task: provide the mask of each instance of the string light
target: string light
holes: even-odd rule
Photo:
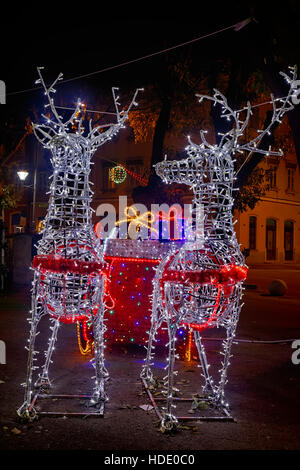
[[[77,322],[77,337],[79,349],[81,354],[83,355],[87,355],[92,353],[94,345],[93,341],[89,336],[87,321],[85,320],[81,322]],[[85,346],[83,345],[83,341],[85,342]]]
[[[151,230],[156,233],[158,233],[157,229],[155,229],[152,225],[155,219],[155,215],[151,211],[147,211],[141,214],[139,212],[134,205],[130,206],[127,206],[124,211],[125,218],[117,221],[115,225],[118,226],[124,223],[130,223],[128,230],[128,232],[132,239],[136,238],[141,227]]]
[[[144,245],[159,244],[155,241],[134,242],[139,257],[113,255],[109,256],[105,255],[104,259],[109,265],[109,283],[107,287],[109,294],[114,301],[114,307],[108,310],[109,316],[109,328],[105,334],[105,341],[108,348],[115,344],[126,344],[133,343],[139,345],[144,345],[146,338],[146,332],[150,326],[150,319],[152,284],[156,269],[161,261],[161,257],[152,259],[149,250],[145,249]],[[78,325],[77,334],[80,353],[84,355],[93,353],[92,345],[93,341],[93,330],[91,322],[85,320]],[[177,348],[184,360],[187,351],[191,349],[191,345],[186,342],[187,338],[184,325],[178,332]],[[131,251],[132,240],[110,240],[109,250],[114,253],[120,252],[120,244],[127,245],[127,251]],[[166,342],[166,333],[162,332],[157,340],[162,344]],[[166,249],[166,245],[172,242],[159,243],[162,254]],[[92,347],[88,350],[89,343]]]
[[[147,186],[148,182],[148,179],[133,171],[125,167],[127,166],[121,165],[120,165],[124,170],[129,175],[135,179],[137,181],[138,181],[141,186]]]

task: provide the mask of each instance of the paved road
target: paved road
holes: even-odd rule
[[[286,282],[288,289],[287,296],[296,296],[300,299],[300,269],[291,268],[287,266],[285,269],[273,268],[249,268],[247,280],[247,283],[256,285],[258,290],[268,292],[268,287],[271,281],[275,279],[280,279]]]
[[[101,449],[107,451],[153,450],[160,451],[174,450],[229,449],[300,449],[300,435],[299,431],[300,413],[299,401],[300,391],[300,365],[294,365],[291,360],[292,349],[290,343],[271,344],[257,343],[239,343],[235,345],[227,388],[227,395],[236,421],[232,423],[208,422],[197,423],[194,428],[169,436],[160,433],[157,427],[155,414],[142,410],[138,405],[149,404],[138,379],[144,352],[140,349],[127,346],[120,350],[107,350],[106,358],[111,377],[108,389],[110,398],[104,419],[88,418],[42,418],[33,425],[24,425],[16,421],[15,409],[22,403],[23,393],[20,384],[25,379],[26,355],[24,347],[28,332],[28,325],[26,321],[29,297],[27,290],[0,296],[0,338],[7,343],[7,365],[0,365],[0,449]],[[285,298],[273,298],[256,291],[246,291],[244,298],[245,302],[238,329],[238,337],[260,340],[274,340],[284,338],[300,338],[300,324],[299,297],[290,295]],[[86,392],[90,390],[92,370],[87,358],[79,355],[74,326],[66,324],[59,333],[59,340],[55,355],[54,390],[68,392]],[[187,364],[180,360],[178,367],[181,372],[179,382],[185,377],[186,382],[180,386],[184,393],[197,390],[197,384],[200,380],[196,362]],[[220,344],[217,340],[207,341],[210,357],[214,356]],[[48,326],[46,318],[38,338],[40,343],[47,333]],[[158,375],[166,356],[158,356],[156,363]],[[208,336],[214,337],[218,334],[211,330]]]

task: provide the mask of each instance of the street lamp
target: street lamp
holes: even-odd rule
[[[21,181],[25,181],[29,173],[27,170],[21,170],[17,171],[17,174],[19,178]]]
[[[33,192],[32,211],[32,231],[35,232],[35,215],[36,195],[36,188],[37,170],[35,166],[34,173],[34,180],[33,185],[26,186],[30,188],[34,187],[33,188]],[[25,181],[29,173],[27,170],[20,170],[16,172],[19,178],[22,182]]]

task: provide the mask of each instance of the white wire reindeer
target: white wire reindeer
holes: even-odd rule
[[[252,112],[252,108],[249,102],[243,111],[234,111],[229,107],[226,98],[216,89],[213,96],[197,95],[200,101],[207,99],[222,107],[221,116],[233,122],[232,128],[222,136],[219,145],[212,145],[207,142],[204,130],[200,131],[202,143],[198,145],[189,140],[189,144],[186,149],[188,157],[182,160],[165,160],[155,165],[156,173],[167,183],[184,183],[193,190],[193,218],[197,227],[202,227],[202,234],[196,230],[193,244],[189,240],[177,251],[173,250],[164,258],[157,269],[153,289],[151,326],[145,362],[141,374],[146,384],[155,383],[151,367],[155,352],[154,342],[158,329],[166,321],[169,336],[167,366],[168,375],[163,379],[167,388],[166,405],[163,409],[162,426],[169,431],[177,426],[178,421],[173,410],[174,366],[176,355],[176,332],[180,326],[187,325],[193,329],[195,341],[205,382],[202,392],[206,400],[220,410],[226,413],[228,405],[225,400],[224,389],[227,379],[227,370],[230,360],[230,353],[240,312],[243,289],[242,285],[247,275],[247,267],[235,235],[232,211],[233,205],[233,185],[236,173],[233,158],[236,152],[258,152],[265,155],[282,155],[282,151],[262,150],[257,147],[264,136],[268,134],[276,121],[280,122],[284,114],[293,108],[292,99],[295,92],[296,68],[292,67],[289,75],[283,74],[290,86],[286,97],[278,99],[271,97],[273,108],[272,118],[266,129],[258,131],[258,136],[246,143],[241,142]],[[227,337],[223,340],[221,353],[223,357],[218,383],[214,383],[210,370],[201,336],[203,330],[214,327],[225,327]],[[241,112],[246,112],[245,118],[241,119]]]
[[[38,69],[39,78],[36,83],[41,83],[48,101],[45,106],[50,114],[41,116],[47,121],[43,124],[33,124],[34,134],[44,147],[51,150],[52,155],[51,160],[53,170],[48,211],[44,221],[43,235],[38,244],[37,254],[33,260],[34,277],[32,290],[31,323],[28,351],[27,374],[25,386],[25,400],[17,414],[25,419],[34,419],[36,411],[32,403],[34,389],[42,389],[50,387],[49,368],[57,336],[58,327],[62,323],[70,323],[90,319],[93,324],[95,351],[94,367],[95,371],[95,387],[89,404],[98,408],[108,399],[104,387],[108,372],[104,364],[104,354],[103,335],[106,329],[104,322],[104,284],[107,276],[106,265],[99,239],[95,235],[92,223],[92,209],[90,205],[92,198],[89,179],[91,159],[98,147],[106,143],[123,127],[132,106],[137,104],[135,100],[139,90],[135,91],[132,101],[125,111],[120,109],[116,88],[112,89],[117,123],[92,127],[92,120],[89,121],[89,131],[85,132],[83,125],[83,106],[79,99],[71,118],[66,121],[59,115],[52,96],[57,82],[63,78],[61,73],[49,88],[45,83],[41,73],[41,68]],[[34,364],[37,352],[34,348],[38,324],[42,316],[47,314],[50,316],[52,331],[45,354],[45,361],[35,382],[33,380],[33,371],[38,367]]]

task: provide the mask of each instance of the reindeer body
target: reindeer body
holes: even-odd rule
[[[162,427],[169,430],[177,426],[178,421],[173,411],[174,367],[176,355],[176,332],[182,325],[186,325],[193,330],[196,345],[205,382],[201,392],[211,405],[219,409],[222,414],[228,415],[224,392],[232,342],[234,338],[240,312],[243,289],[242,285],[247,275],[247,267],[235,235],[232,211],[233,207],[233,185],[236,173],[234,167],[234,156],[237,151],[259,152],[268,155],[279,154],[270,150],[265,151],[257,148],[264,134],[268,132],[275,121],[281,119],[284,113],[293,107],[290,101],[293,91],[293,83],[297,76],[294,68],[292,80],[285,76],[290,82],[290,90],[286,98],[282,99],[280,108],[272,96],[273,116],[269,126],[250,142],[245,144],[240,144],[239,139],[243,134],[252,111],[249,102],[246,109],[247,113],[245,120],[241,121],[239,112],[235,112],[228,106],[226,98],[216,90],[214,97],[200,96],[200,102],[204,97],[222,106],[222,116],[234,120],[234,126],[228,133],[223,135],[219,145],[211,145],[205,140],[205,131],[200,131],[202,142],[199,146],[190,140],[186,149],[188,157],[182,160],[165,160],[155,165],[156,173],[167,183],[185,183],[193,190],[193,217],[196,226],[193,242],[187,241],[178,252],[171,251],[161,263],[157,269],[154,281],[151,324],[147,353],[141,376],[146,382],[155,383],[151,367],[155,349],[153,343],[158,330],[165,321],[169,335],[168,375],[164,378],[167,389],[166,406],[163,410]],[[227,333],[220,352],[223,357],[218,384],[215,384],[210,372],[205,350],[201,336],[202,331],[215,327],[223,327]],[[201,236],[199,232],[199,224],[202,228]]]
[[[123,125],[133,104],[138,90],[126,111],[119,111],[119,104],[113,87],[113,94],[116,111],[117,123],[92,128],[90,120],[90,130],[86,136],[82,123],[82,111],[80,100],[73,114],[68,121],[63,121],[57,112],[51,95],[54,91],[54,86],[61,76],[48,88],[45,84],[39,68],[39,76],[49,102],[50,109],[54,120],[42,114],[47,124],[33,124],[34,133],[45,148],[50,149],[52,156],[53,173],[50,189],[49,207],[44,222],[42,238],[38,244],[37,254],[33,260],[34,277],[32,293],[31,326],[25,390],[25,401],[18,411],[18,415],[29,420],[34,419],[36,415],[32,400],[34,388],[38,390],[50,387],[49,368],[60,323],[74,323],[78,321],[89,320],[93,323],[95,354],[95,386],[89,404],[103,411],[103,403],[108,399],[105,390],[105,382],[108,378],[108,373],[104,364],[104,341],[103,336],[106,329],[104,322],[104,289],[107,278],[107,264],[103,259],[103,251],[99,241],[94,232],[92,222],[92,209],[90,205],[92,198],[89,179],[91,159],[97,148],[113,137]],[[47,314],[50,318],[52,331],[45,354],[46,359],[37,380],[33,386],[33,375],[35,355],[34,347],[38,324],[42,316]]]
[[[91,319],[92,315],[97,313],[97,290],[101,291],[100,297],[103,297],[102,277],[105,276],[105,265],[102,250],[99,239],[95,235],[92,223],[92,210],[90,206],[92,195],[89,180],[91,151],[89,147],[89,140],[82,136],[68,135],[68,139],[56,138],[51,141],[50,146],[52,152],[53,176],[50,191],[49,209],[45,218],[42,238],[38,244],[38,255],[33,261],[33,267],[41,272],[40,287],[43,298],[47,299],[46,308],[49,314],[59,319],[60,322],[70,323]],[[72,272],[60,272],[65,260],[69,260],[68,267]],[[59,265],[56,270],[50,267],[55,261]]]
[[[233,278],[245,277],[244,260],[233,228],[232,211],[233,204],[232,189],[234,174],[233,162],[227,149],[216,156],[214,151],[206,151],[200,146],[194,144],[187,147],[188,159],[170,163],[173,170],[171,174],[169,166],[165,161],[156,165],[156,171],[166,183],[184,182],[193,188],[194,195],[192,203],[194,219],[202,226],[202,239],[200,244],[192,245],[189,241],[176,253],[170,255],[158,269],[162,291],[164,283],[169,282],[172,290],[177,288],[173,286],[182,279],[181,294],[185,299],[180,308],[184,317],[184,323],[193,324],[195,329],[202,330],[209,326],[225,326],[229,310],[227,301],[222,300],[222,296],[228,298],[228,294],[234,297],[234,282],[229,281]],[[226,293],[220,293],[220,281],[226,283]],[[214,315],[217,299],[221,295],[218,312]],[[198,300],[205,298],[205,303]],[[217,276],[214,283],[210,281]]]

